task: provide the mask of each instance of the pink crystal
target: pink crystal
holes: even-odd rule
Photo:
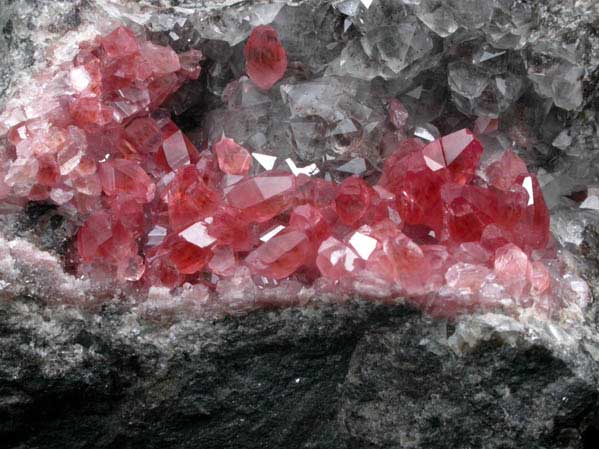
[[[476,294],[480,289],[491,272],[491,270],[482,265],[477,265],[460,262],[450,267],[446,272],[445,276],[448,286],[468,294]]]
[[[320,272],[325,277],[337,281],[343,278],[346,274],[354,271],[356,267],[356,262],[360,257],[351,249],[346,245],[333,237],[329,237],[321,244],[318,250],[318,255],[316,259],[316,264]]]
[[[245,219],[251,222],[263,222],[271,219],[288,208],[290,204],[290,195],[295,191],[295,177],[291,174],[272,172],[247,179],[236,184],[230,189],[226,195],[226,199],[229,205],[240,210]]]
[[[131,30],[123,27],[119,27],[106,36],[100,39],[101,44],[108,57],[113,58],[119,58],[132,55],[139,51],[139,45],[135,36]]]
[[[274,279],[281,279],[290,275],[306,262],[309,254],[309,240],[305,233],[298,231],[291,230],[277,235],[261,245],[253,251],[246,257],[245,261],[253,273]]]
[[[530,283],[531,287],[531,293],[535,295],[539,295],[545,292],[550,288],[551,284],[551,278],[550,274],[545,266],[542,262],[538,261],[533,261],[529,266],[527,273],[527,278]]]
[[[475,121],[473,129],[474,134],[478,135],[481,134],[489,134],[494,132],[498,130],[499,126],[499,120],[497,119],[482,117],[478,117]]]
[[[183,134],[179,129],[163,140],[162,146],[164,156],[168,165],[172,170],[176,170],[181,167],[190,164],[191,160],[187,143]]]
[[[181,69],[179,58],[175,52],[170,48],[157,45],[150,42],[144,42],[139,49],[143,60],[151,64],[152,68],[152,73],[155,75],[163,75],[176,72]]]
[[[502,190],[509,190],[519,176],[528,174],[527,168],[524,162],[511,150],[508,150],[503,153],[500,159],[487,167],[486,172],[490,184]]]
[[[201,173],[193,166],[185,166],[177,170],[174,178],[169,185],[168,202],[168,209],[169,223],[172,230],[176,231],[180,231],[193,224],[211,215],[216,209],[219,199],[219,194],[208,186],[201,177]]]
[[[109,196],[115,196],[121,194],[129,195],[140,202],[149,202],[154,198],[155,186],[151,179],[148,175],[137,163],[123,159],[115,159],[99,165],[99,173],[103,192]]]
[[[313,243],[318,244],[330,234],[330,228],[329,224],[319,209],[309,204],[305,204],[295,207],[289,219],[289,226],[294,229],[300,230],[305,232]]]
[[[208,268],[214,273],[219,276],[229,277],[234,275],[237,268],[237,261],[233,249],[229,246],[213,249],[213,255],[209,263]]]
[[[144,153],[151,153],[156,152],[162,143],[162,133],[155,121],[148,117],[144,117],[133,120],[130,124],[125,127],[125,133],[127,140],[132,146],[134,151]]]
[[[371,188],[363,179],[355,177],[350,177],[343,181],[339,186],[337,190],[337,195],[335,199],[335,207],[340,220],[347,225],[352,225],[359,221],[364,215],[370,205],[372,193]]]
[[[217,156],[219,167],[223,172],[232,175],[244,175],[249,172],[251,165],[251,155],[246,149],[236,143],[233,139],[227,138],[223,136],[219,141],[214,144],[213,149]]]
[[[388,104],[388,108],[389,120],[394,127],[398,130],[403,130],[407,124],[408,116],[408,112],[402,103],[398,99],[392,98]]]
[[[503,282],[509,292],[518,298],[523,294],[527,284],[527,274],[529,270],[529,261],[527,256],[520,248],[513,244],[508,244],[499,248],[495,254],[494,269],[498,279]]]

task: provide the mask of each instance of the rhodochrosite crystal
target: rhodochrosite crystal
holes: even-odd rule
[[[248,310],[255,303],[273,303],[273,296],[297,295],[297,284],[318,294],[359,295],[369,298],[407,297],[427,310],[448,315],[478,308],[559,307],[558,292],[565,290],[549,230],[549,215],[538,180],[511,149],[482,161],[483,145],[468,128],[434,139],[426,129],[407,139],[408,111],[396,98],[386,103],[390,133],[380,140],[386,156],[380,176],[371,176],[365,158],[357,158],[338,167],[346,178],[319,177],[318,164],[304,166],[286,158],[286,167],[276,163],[276,155],[254,153],[247,143],[221,133],[200,152],[159,106],[186,81],[198,77],[201,54],[194,50],[178,55],[170,48],[147,42],[123,27],[83,45],[71,64],[61,68],[59,90],[53,80],[47,96],[36,100],[36,107],[10,106],[1,117],[0,128],[7,130],[0,173],[0,197],[5,205],[22,205],[29,201],[51,201],[80,225],[76,240],[80,274],[132,283],[138,288],[159,287],[177,288],[187,282],[208,286],[232,309]],[[247,75],[257,87],[266,91],[284,76],[288,59],[275,30],[267,25],[254,28],[244,48]],[[225,91],[233,99],[232,89],[240,88],[241,102],[262,106],[267,98],[245,79]],[[339,143],[357,133],[355,123],[340,114],[327,101],[322,110],[340,119]],[[478,120],[475,127],[478,133],[495,132],[498,124]],[[285,87],[299,115],[304,99]],[[274,289],[268,300],[256,301],[255,291]]]
[[[55,87],[56,80],[48,84],[47,97],[33,99],[37,107],[9,107],[2,117],[2,126],[9,128],[4,156],[10,161],[4,172],[0,167],[0,177],[13,189],[2,194],[4,202],[20,204],[25,200],[50,201],[60,205],[65,212],[84,221],[77,238],[77,249],[83,263],[124,280],[139,280],[144,272],[144,259],[138,243],[146,237],[149,214],[153,204],[159,204],[156,194],[157,181],[164,175],[198,159],[198,152],[166,115],[154,113],[163,101],[186,81],[198,77],[201,53],[194,50],[178,56],[171,48],[156,45],[139,38],[127,28],[121,27],[107,35],[82,44],[79,52],[70,65],[64,67],[58,77],[61,90]],[[183,200],[177,207],[182,208],[188,203]]]
[[[287,68],[287,57],[286,52],[279,39],[277,31],[273,28],[269,26],[259,26],[254,28],[244,48],[244,54],[246,66],[246,71],[250,79],[260,88],[264,90],[268,90],[278,81],[282,78]]]

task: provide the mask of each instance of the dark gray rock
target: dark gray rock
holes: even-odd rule
[[[549,341],[541,328],[526,328],[502,316],[475,317],[458,325],[432,320],[404,307],[357,303],[313,309],[256,312],[246,317],[216,321],[184,320],[173,323],[152,322],[112,303],[93,313],[66,307],[45,306],[30,297],[0,302],[0,441],[5,448],[425,448],[591,448],[598,429],[599,394],[597,388],[597,363],[581,345],[559,352],[560,338]]]

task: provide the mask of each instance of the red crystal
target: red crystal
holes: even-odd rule
[[[169,185],[168,202],[168,214],[170,227],[175,231],[179,231],[202,219],[211,215],[216,209],[218,203],[219,197],[218,193],[207,186],[203,180],[199,171],[193,166],[188,166],[178,169],[174,178]]]
[[[339,186],[337,190],[337,195],[335,199],[335,204],[338,217],[343,223],[350,226],[359,221],[367,211],[371,201],[372,192],[370,187],[363,179],[355,177],[350,177],[343,181]]]
[[[156,152],[162,143],[162,133],[155,121],[148,117],[144,117],[133,120],[130,124],[125,127],[125,133],[127,140],[133,147],[134,151],[142,153],[151,153]]]
[[[436,140],[423,148],[422,153],[426,164],[429,169],[434,172],[441,170],[448,169],[454,182],[461,184],[469,183],[473,177],[483,151],[482,146],[474,136],[470,130],[463,129]]]
[[[99,165],[99,173],[103,192],[109,196],[115,196],[121,194],[130,196],[142,203],[149,202],[154,198],[155,186],[151,179],[148,175],[137,163],[123,159],[115,159],[103,163]]]
[[[228,207],[221,207],[215,213],[213,217],[212,223],[208,224],[208,232],[218,240],[219,244],[230,247],[236,252],[245,252],[249,251],[254,247],[258,240],[251,225],[243,219],[240,213],[235,209]]]
[[[181,274],[193,274],[201,270],[208,262],[212,255],[209,249],[199,247],[178,236],[172,236],[167,239],[163,245],[167,248],[168,254],[168,258]]]
[[[80,98],[74,100],[69,106],[71,114],[75,124],[83,128],[88,128],[94,126],[104,126],[108,124],[113,120],[114,114],[114,110],[109,106],[103,104],[96,98]]]
[[[283,77],[287,67],[287,56],[285,50],[280,41],[277,31],[273,28],[269,26],[259,26],[254,28],[244,48],[244,54],[246,70],[248,76],[256,86],[264,90],[268,90],[278,81]]]
[[[172,121],[168,120],[161,128],[162,140],[162,145],[156,154],[155,163],[165,172],[169,172],[189,164],[197,164],[199,159],[198,151],[192,143],[178,128]]]
[[[139,45],[136,37],[132,31],[123,27],[119,27],[106,36],[100,39],[101,44],[108,57],[113,58],[119,58],[132,55],[139,51]]]
[[[78,252],[81,257],[84,261],[92,261],[96,254],[97,248],[111,237],[112,221],[110,214],[103,211],[89,217],[79,231],[77,236]]]
[[[318,244],[330,234],[330,228],[329,224],[319,209],[309,204],[296,206],[291,215],[289,221],[289,226],[294,229],[300,230],[306,233],[310,238],[313,243]]]
[[[549,241],[550,231],[550,216],[539,184],[536,176],[530,174],[518,176],[515,184],[524,188],[527,194],[527,203],[518,219],[512,222],[513,226],[512,234],[514,237],[513,241],[522,248],[527,250],[534,249],[540,249],[546,247]]]

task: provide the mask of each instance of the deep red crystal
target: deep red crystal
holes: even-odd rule
[[[244,54],[246,71],[250,79],[260,88],[264,90],[268,90],[278,81],[283,77],[287,67],[287,57],[286,52],[279,39],[277,31],[273,28],[269,26],[259,26],[254,28],[244,48]]]

